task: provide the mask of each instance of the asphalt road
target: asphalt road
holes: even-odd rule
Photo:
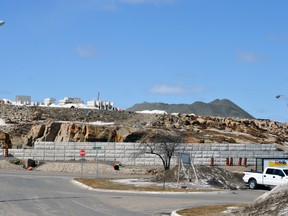
[[[56,215],[67,216],[77,215],[86,216],[92,215],[103,216],[110,216],[115,215],[119,216],[162,215],[170,215],[172,210],[207,205],[212,205],[228,203],[235,203],[250,202],[266,191],[258,190],[235,191],[224,193],[201,193],[193,194],[189,193],[177,194],[139,194],[119,192],[99,192],[80,187],[72,183],[74,175],[56,174],[48,174],[36,172],[22,171],[12,171],[0,170],[0,215],[11,216],[19,215],[24,216],[31,216],[35,215],[48,216]]]

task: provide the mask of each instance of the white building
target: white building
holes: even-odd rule
[[[64,97],[64,99],[60,100],[59,99],[59,106],[66,107],[71,108],[71,107],[76,108],[92,108],[102,110],[112,110],[119,111],[120,109],[116,107],[114,107],[114,102],[99,100],[100,99],[88,101],[86,105],[84,103],[80,98]],[[0,100],[0,104],[6,104],[25,105],[39,106],[40,105],[51,106],[49,105],[56,106],[58,106],[58,105],[56,105],[56,99],[54,98],[48,98],[44,99],[44,102],[40,104],[39,102],[32,102],[31,100],[31,96],[16,96],[15,98],[15,102],[4,99]]]
[[[54,98],[47,98],[45,99],[44,100],[44,105],[48,106],[52,104],[55,104],[56,103],[56,99]]]
[[[63,106],[67,104],[83,104],[83,100],[82,102],[80,98],[75,98],[65,97],[63,100],[59,100],[59,105],[62,106]]]
[[[25,105],[31,105],[31,96],[16,96],[15,98],[15,102],[16,104]]]
[[[96,108],[96,109],[105,110],[116,110],[118,109],[114,107],[114,103],[112,102],[107,101],[95,100],[91,100],[93,101],[88,101],[87,103],[87,107]]]

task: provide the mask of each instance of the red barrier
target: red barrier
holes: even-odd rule
[[[231,156],[230,160],[230,164],[228,165],[233,166],[233,158]]]
[[[238,161],[238,166],[242,166],[242,158],[240,157]]]
[[[4,151],[4,157],[8,157],[9,155],[8,148],[5,148]]]
[[[247,164],[247,158],[244,158],[244,165],[246,168]]]
[[[214,158],[212,157],[210,161],[210,166],[214,166]]]
[[[226,158],[226,166],[229,166],[229,158]]]

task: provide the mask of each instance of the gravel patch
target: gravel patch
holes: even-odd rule
[[[24,169],[22,165],[19,165],[13,164],[6,160],[0,160],[0,169],[11,170],[24,170]]]
[[[42,165],[36,168],[35,169],[35,170],[45,172],[56,172],[77,173],[81,173],[81,162],[51,162],[47,162]],[[124,175],[122,174],[129,175],[144,175],[148,173],[147,169],[145,168],[130,167],[122,166],[119,171],[114,169],[114,167],[110,165],[104,164],[98,164],[98,174],[101,175]],[[95,174],[97,170],[97,165],[94,163],[85,163],[84,161],[83,166],[83,173],[91,174]]]
[[[148,170],[152,167],[142,166],[137,167],[133,166],[120,166],[119,170],[115,170],[113,166],[109,164],[105,164],[101,163],[98,164],[89,162],[83,162],[83,168],[82,172],[89,174],[94,174],[98,171],[98,175],[148,175]],[[77,162],[44,162],[46,163],[40,162],[39,165],[32,170],[43,172],[52,172],[75,173],[81,173],[81,161]],[[23,161],[19,164],[12,163],[5,159],[1,159],[0,162],[0,169],[9,170],[26,170],[23,165],[25,162]]]
[[[162,167],[142,166],[120,166],[119,170],[115,170],[111,164],[103,163],[96,164],[95,162],[87,161],[83,161],[83,170],[81,161],[74,161],[72,162],[38,162],[39,166],[35,167],[33,171],[45,172],[47,173],[51,172],[78,174],[82,172],[82,174],[90,174],[94,175],[98,173],[100,176],[128,177],[125,181],[122,180],[118,183],[127,184],[158,186],[165,184],[165,187],[180,187],[201,189],[214,188],[237,190],[246,188],[243,182],[241,174],[227,171],[218,167],[199,166],[195,166],[195,173],[191,172],[191,182],[187,179],[182,179],[183,173],[180,174],[181,179],[177,179],[178,173],[175,167],[164,175],[160,171]],[[13,170],[25,170],[23,167],[23,160],[21,165],[11,163],[7,160],[0,160],[0,169]],[[151,178],[147,179],[148,174]],[[137,175],[137,179],[133,178]],[[14,160],[15,163],[18,160]],[[198,178],[195,177],[196,174]]]

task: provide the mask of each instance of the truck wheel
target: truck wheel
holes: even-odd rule
[[[250,181],[249,179],[249,188],[252,189],[256,189],[257,187],[257,181],[255,179],[251,179]]]

